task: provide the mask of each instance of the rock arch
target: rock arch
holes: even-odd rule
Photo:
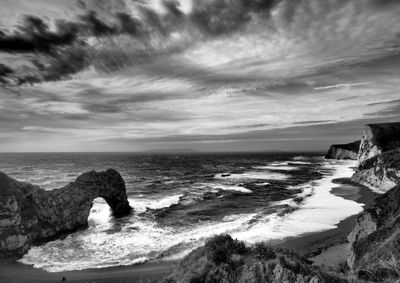
[[[127,215],[132,211],[127,199],[125,183],[120,174],[113,168],[103,172],[97,172],[93,171],[82,174],[74,181],[62,188],[50,191],[46,191],[34,185],[23,182],[19,182],[0,172],[0,258],[8,260],[22,256],[32,245],[40,244],[83,228],[88,227],[88,217],[95,198],[102,197],[109,205],[115,217],[121,217]]]

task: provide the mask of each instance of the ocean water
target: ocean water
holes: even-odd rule
[[[120,172],[126,183],[129,202],[135,211],[129,216],[115,220],[108,206],[102,198],[94,200],[89,219],[89,228],[72,234],[61,240],[56,240],[31,249],[20,261],[51,272],[134,264],[155,260],[178,259],[204,243],[207,238],[216,234],[227,233],[249,244],[278,240],[307,233],[333,229],[338,222],[362,210],[362,204],[333,195],[330,191],[335,185],[331,181],[336,178],[346,178],[352,175],[355,162],[324,160],[322,156],[301,153],[293,154],[272,153],[236,154],[182,154],[176,155],[117,153],[49,153],[45,154],[1,154],[0,170],[21,181],[28,181],[49,190],[64,186],[86,171],[113,168]]]

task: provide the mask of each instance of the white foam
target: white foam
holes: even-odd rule
[[[93,201],[93,205],[90,211],[90,216],[89,214],[88,221],[89,225],[93,226],[100,225],[108,225],[112,220],[112,213],[110,208],[103,198],[97,198]]]
[[[215,184],[209,184],[209,186],[215,189],[219,189],[227,191],[237,191],[245,193],[252,193],[252,191],[242,186],[233,185]]]
[[[263,182],[261,183],[257,183],[254,185],[259,186],[266,186],[271,184],[267,182]]]
[[[333,195],[330,191],[334,186],[331,181],[336,178],[351,177],[353,171],[352,167],[356,164],[352,161],[337,161],[333,162],[326,162],[326,165],[334,169],[334,173],[310,184],[307,184],[306,189],[301,195],[313,193],[310,197],[306,198],[299,206],[299,209],[282,217],[275,214],[268,216],[256,223],[248,230],[233,233],[233,236],[251,243],[297,236],[307,233],[313,232],[317,232],[336,228],[338,223],[349,216],[357,214],[362,211],[362,204]]]
[[[185,195],[182,194],[178,194],[176,195],[168,196],[161,198],[154,199],[144,198],[129,198],[129,202],[132,207],[134,207],[134,210],[139,213],[144,212],[148,209],[146,208],[154,209],[158,209],[168,207],[175,204],[178,204],[181,197]]]
[[[117,233],[110,233],[107,231],[99,231],[92,227],[84,231],[81,231],[67,237],[66,239],[53,241],[41,246],[33,247],[28,252],[19,262],[34,265],[34,267],[44,269],[50,272],[56,272],[68,270],[78,270],[90,268],[100,268],[118,265],[129,265],[153,258],[157,258],[160,253],[163,253],[175,246],[182,246],[184,247],[171,254],[169,258],[174,258],[185,255],[198,246],[203,245],[206,239],[214,235],[223,233],[234,230],[246,229],[246,224],[257,214],[242,214],[229,217],[220,222],[204,222],[194,227],[172,228],[160,227],[152,221],[144,221],[137,218],[132,220],[132,224],[125,226]]]
[[[310,162],[296,161],[290,161],[289,163],[293,164],[306,165],[313,164]]]
[[[267,171],[249,171],[241,174],[231,174],[228,176],[223,177],[222,174],[218,174],[214,177],[215,179],[230,180],[234,180],[238,181],[243,180],[249,180],[247,179],[254,180],[286,180],[289,176],[279,173]]]
[[[268,166],[258,166],[254,167],[255,169],[272,170],[278,170],[291,171],[296,170],[299,168],[295,166],[281,165],[270,165]]]

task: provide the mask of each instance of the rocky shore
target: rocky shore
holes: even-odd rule
[[[131,208],[127,199],[125,184],[119,173],[112,169],[102,172],[93,171],[82,174],[73,182],[62,188],[49,191],[44,190],[34,185],[23,182],[19,182],[0,172],[0,258],[2,262],[12,260],[22,256],[33,245],[37,245],[84,228],[88,227],[88,217],[95,198],[100,197],[104,198],[111,208],[115,217],[121,217],[130,213]]]

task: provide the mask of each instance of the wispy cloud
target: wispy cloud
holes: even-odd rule
[[[343,88],[349,88],[353,87],[362,86],[368,85],[368,83],[355,83],[353,84],[340,84],[325,86],[318,87],[314,87],[314,90],[322,90]]]

